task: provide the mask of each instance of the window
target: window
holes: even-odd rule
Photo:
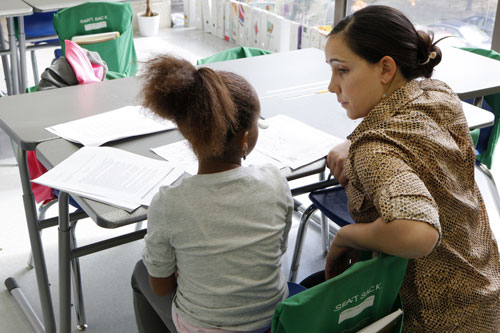
[[[435,40],[445,36],[454,36],[441,41],[442,44],[464,47],[476,47],[490,49],[492,40],[492,34],[498,0],[388,0],[347,0],[347,8],[346,12],[349,14],[368,5],[387,5],[401,10],[415,25],[417,29],[428,32],[432,31],[435,35]]]
[[[261,8],[266,9],[290,20],[296,22],[310,26],[314,26],[333,25],[334,6],[334,0],[277,0],[273,1],[255,0],[243,1],[248,3],[252,6],[256,6]]]

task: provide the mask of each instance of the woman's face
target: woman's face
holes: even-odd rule
[[[344,41],[341,33],[339,34],[330,36],[327,41],[325,50],[326,62],[331,66],[332,72],[331,80],[328,89],[331,92],[336,94],[339,102],[346,110],[348,118],[355,119],[365,117],[371,110],[381,99],[385,88],[382,82],[382,67],[380,63],[372,64],[353,53]]]

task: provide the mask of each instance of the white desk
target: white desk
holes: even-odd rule
[[[19,88],[18,64],[16,40],[14,25],[14,17],[18,17],[21,22],[24,16],[32,14],[32,8],[20,0],[2,0],[0,3],[0,17],[6,17],[8,25],[9,45],[9,50],[1,50],[4,44],[3,33],[0,37],[0,53],[5,61],[4,54],[10,54],[11,65],[9,74],[8,66],[4,61],[4,73],[7,81],[8,93],[11,94],[19,94]],[[20,43],[24,43],[25,37],[24,30],[24,26],[19,28],[18,35]],[[25,58],[25,53],[20,53],[20,63],[26,63]]]
[[[496,60],[452,47],[442,47],[443,58],[440,64],[435,67],[433,78],[441,80],[448,84],[462,100],[480,97],[500,92],[500,61]]]
[[[262,56],[232,61],[229,65],[224,62],[205,65],[211,68],[228,70],[242,75],[254,85],[261,98],[287,91],[294,87],[302,87],[306,88],[308,84],[324,82],[324,90],[326,90],[330,79],[331,69],[326,63],[324,52],[318,49],[306,49],[296,51],[286,52],[287,56],[283,57],[278,54],[267,55],[265,60]],[[435,68],[433,78],[446,82],[457,94],[462,100],[479,97],[490,94],[500,93],[500,61],[495,60],[466,51],[451,47],[442,47],[442,61]],[[284,81],[288,82],[286,91],[275,91],[280,88],[279,81]]]
[[[329,93],[315,94],[315,92],[326,90],[329,83],[331,72],[330,66],[326,64],[324,52],[318,49],[307,49],[204,65],[217,70],[225,70],[237,73],[247,79],[255,88],[261,100],[261,111],[264,118],[268,118],[285,111],[290,116],[305,122],[314,127],[344,139],[359,124],[360,120],[354,121],[348,118],[345,111],[337,101],[335,94]],[[481,80],[475,77],[474,71],[467,72],[465,77],[457,78],[455,66],[465,67],[467,63],[460,63],[460,61],[470,61],[472,57],[478,63],[491,65],[490,72],[500,69],[500,61],[493,60],[464,51],[451,48],[443,50],[443,62],[436,67],[445,66],[440,72],[440,79],[448,83],[458,94],[463,99],[475,97],[481,97],[484,92],[493,93],[500,93],[500,75],[487,80]],[[492,126],[494,119],[493,114],[466,103],[462,103],[470,129]],[[485,76],[486,68],[480,66],[480,70]],[[332,132],[332,124],[336,124],[336,131]]]

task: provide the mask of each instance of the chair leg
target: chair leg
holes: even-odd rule
[[[309,220],[311,216],[317,209],[315,205],[310,205],[304,212],[301,219],[297,233],[297,236],[293,255],[291,265],[289,276],[289,281],[294,283],[299,265],[300,258],[302,250],[303,242],[306,232],[306,227]]]
[[[329,249],[329,224],[328,219],[325,214],[321,213],[321,235],[322,239],[323,251],[326,255]],[[326,177],[326,176],[325,172],[321,172],[319,178],[320,181],[324,181]]]
[[[7,94],[10,95],[12,94],[12,82],[10,74],[10,67],[8,57],[8,55],[2,55],[1,57],[2,59],[3,69],[5,81],[6,82]],[[0,25],[0,50],[6,50],[4,35],[3,29],[1,23]]]
[[[79,262],[79,258],[73,258],[71,262],[73,282],[74,302],[75,309],[77,322],[77,328],[81,331],[85,330],[88,326],[86,320],[82,287],[81,279],[81,275]],[[70,244],[72,249],[77,246],[75,234],[76,225],[77,221],[72,223],[71,231]]]
[[[39,75],[37,61],[35,50],[31,50],[31,58],[32,64],[33,74],[35,85],[38,85],[39,83]]]
[[[494,198],[498,214],[500,214],[500,196],[493,176],[487,166],[481,163],[476,165],[480,171],[481,170],[490,180],[488,184],[491,192]]]
[[[45,219],[45,215],[47,211],[53,204],[57,202],[57,199],[55,199],[45,204],[43,204],[39,207],[38,212],[38,220],[41,221]],[[30,269],[34,268],[33,267],[33,256],[31,250],[29,256],[27,263],[27,267]],[[40,235],[42,231],[43,230],[40,230]]]

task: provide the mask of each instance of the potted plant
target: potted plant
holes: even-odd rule
[[[152,36],[156,35],[159,29],[160,19],[160,15],[152,11],[150,5],[150,0],[146,0],[146,11],[137,13],[138,24],[139,30],[140,35],[145,36]]]

